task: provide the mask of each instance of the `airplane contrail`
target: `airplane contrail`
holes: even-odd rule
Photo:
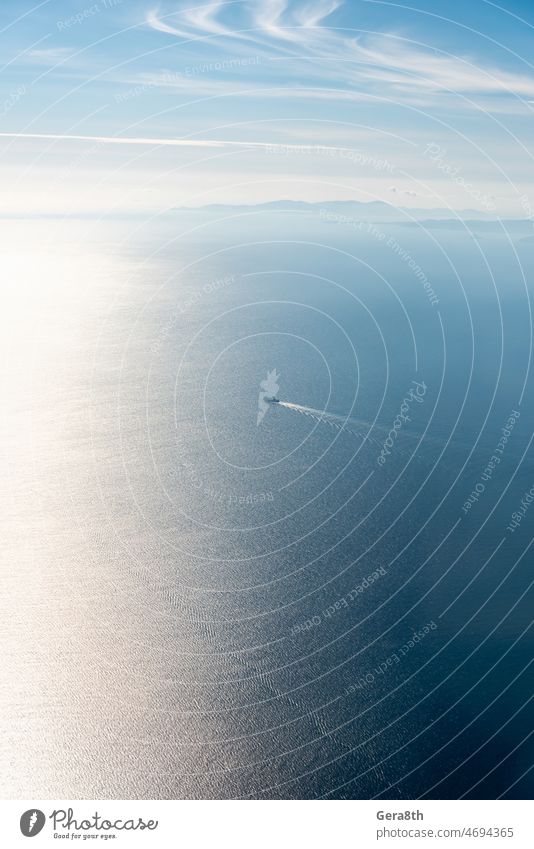
[[[299,144],[280,142],[209,139],[159,137],[141,137],[46,133],[4,132],[0,132],[0,138],[7,138],[25,140],[92,142],[97,144],[163,146],[196,148],[241,148],[265,150],[280,150],[284,152],[290,149],[300,152],[306,150],[310,152],[329,151],[340,153],[354,151],[353,148],[307,144]]]

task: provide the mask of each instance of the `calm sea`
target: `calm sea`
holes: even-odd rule
[[[534,249],[528,228],[470,225],[350,224],[302,214],[234,216],[177,213],[155,221],[3,221],[2,234],[4,372],[3,577],[2,581],[1,794],[8,798],[530,798],[533,792],[532,657],[534,466],[531,447],[534,391],[531,360]],[[266,393],[280,398],[282,405],[261,403]]]

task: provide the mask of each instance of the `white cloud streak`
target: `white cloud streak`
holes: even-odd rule
[[[258,48],[271,50],[273,58],[280,50],[286,53],[290,45],[301,53],[289,58],[285,70],[289,75],[294,70],[302,80],[302,60],[308,60],[308,84],[317,81],[324,86],[328,81],[371,92],[379,86],[384,97],[392,96],[409,101],[426,93],[434,99],[437,93],[483,96],[485,108],[492,109],[491,99],[499,112],[503,94],[518,98],[532,98],[534,94],[534,76],[484,65],[469,57],[455,56],[391,33],[377,34],[364,33],[348,34],[346,30],[329,27],[325,22],[330,15],[342,6],[342,0],[317,0],[290,6],[288,0],[259,0],[244,4],[227,3],[219,0],[206,6],[173,14],[172,21],[178,20],[182,30],[168,24],[157,10],[152,10],[147,18],[148,25],[153,29],[191,39],[210,36],[210,51],[224,48],[225,37],[231,38],[234,51],[238,42],[258,44]],[[232,27],[222,23],[221,17],[232,9]],[[294,68],[290,63],[291,58],[296,61]]]
[[[86,135],[62,134],[28,133],[16,133],[0,132],[0,138],[29,140],[90,142],[94,144],[160,146],[192,148],[240,148],[287,151],[293,149],[297,152],[305,151],[314,152],[332,151],[342,153],[356,151],[353,147],[308,144],[310,145],[260,141],[223,140],[203,139],[184,139],[140,137],[100,136]]]

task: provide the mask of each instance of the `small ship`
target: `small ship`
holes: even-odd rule
[[[265,400],[266,402],[271,403],[280,403],[280,399],[274,396],[270,397],[266,397]]]

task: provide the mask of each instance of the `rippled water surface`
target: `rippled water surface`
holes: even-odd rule
[[[529,304],[534,254],[523,238],[388,224],[385,239],[297,215],[219,225],[198,216],[194,235],[178,216],[159,222],[3,222],[2,263],[6,288],[1,330],[5,339],[2,628],[2,792],[5,797],[98,798],[307,798],[530,797],[532,790],[531,696],[532,692],[532,517],[522,500],[534,484],[531,446],[533,398]],[[276,369],[279,404],[270,404],[258,425],[260,385]],[[430,281],[438,301],[433,303],[414,264]],[[392,237],[409,255],[401,259],[387,242]]]

